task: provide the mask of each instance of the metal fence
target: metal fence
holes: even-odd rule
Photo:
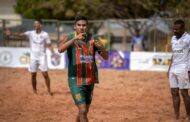
[[[156,16],[149,19],[122,20],[98,20],[89,21],[89,30],[90,32],[98,35],[103,41],[105,45],[108,50],[112,50],[131,51],[131,37],[134,35],[135,29],[140,29],[140,34],[144,36],[145,38],[145,51],[162,52],[166,52],[170,50],[169,47],[169,43],[171,35],[172,26],[173,22],[176,19],[166,19]],[[25,19],[21,19],[23,20],[0,20],[0,46],[6,47],[24,47],[29,46],[29,44],[28,40],[24,39],[16,38],[9,38],[4,35],[3,31],[7,28],[14,32],[24,32],[28,30],[32,30],[33,28],[33,20]],[[48,32],[55,48],[64,35],[66,35],[74,31],[73,27],[74,21],[69,21],[49,20],[43,20],[43,29]],[[188,32],[190,29],[190,21],[186,20],[187,30]]]

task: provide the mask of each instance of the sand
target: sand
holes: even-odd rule
[[[94,92],[93,100],[91,106],[88,117],[90,122],[184,122],[185,112],[183,102],[181,102],[181,119],[176,121],[174,118],[174,114],[172,105],[172,101],[167,77],[166,76],[166,72],[154,72],[136,71],[116,70],[104,69],[100,69],[99,72],[100,84],[96,84]],[[69,90],[67,82],[67,70],[50,70],[49,73],[51,81],[52,90],[54,94],[53,96],[49,96],[46,89],[44,80],[41,73],[39,71],[37,77],[38,86],[37,84],[38,91],[38,95],[33,94],[30,79],[30,73],[25,69],[0,68],[0,122],[75,122],[75,118],[77,114],[78,110],[74,103]]]

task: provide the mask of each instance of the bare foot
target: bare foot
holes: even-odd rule
[[[186,118],[187,122],[190,122],[190,116],[187,116]]]
[[[176,114],[175,117],[176,121],[177,120],[180,118],[179,114]]]
[[[48,90],[48,94],[51,96],[53,96],[53,93],[49,91]]]

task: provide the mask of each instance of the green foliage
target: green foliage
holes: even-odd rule
[[[162,12],[168,12],[170,17],[176,17],[180,16],[182,17],[187,16],[190,11],[188,7],[189,4],[190,6],[190,1],[188,0],[182,0],[179,2],[175,2],[180,0],[161,0],[165,2],[164,3],[161,7],[160,4],[160,0],[154,1],[156,0],[17,0],[17,4],[15,7],[16,12],[21,14],[23,17],[28,18],[37,18],[50,19],[69,20],[73,19],[77,15],[84,15],[88,17],[90,19],[98,19],[119,18],[123,19],[134,18],[147,18],[151,16],[157,12],[157,13]]]

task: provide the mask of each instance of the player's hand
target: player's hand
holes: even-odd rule
[[[82,33],[78,34],[75,38],[77,40],[85,40],[86,36],[86,33]]]
[[[98,40],[95,40],[95,46],[101,49],[105,48],[104,47],[102,43]]]

